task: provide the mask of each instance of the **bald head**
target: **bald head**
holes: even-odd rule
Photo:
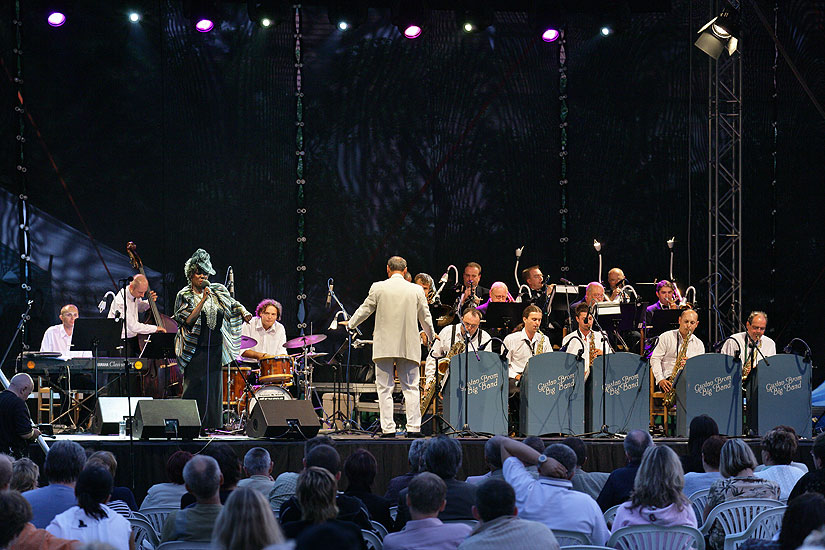
[[[33,389],[34,386],[32,378],[26,373],[18,373],[12,377],[8,389],[14,393],[23,400],[27,399]]]
[[[59,317],[67,333],[71,333],[74,324],[79,315],[78,307],[73,304],[67,304],[62,307],[60,313]]]
[[[491,286],[489,293],[491,302],[507,302],[508,290],[507,285],[504,283],[499,281],[494,283]]]
[[[587,305],[591,305],[596,302],[603,302],[605,293],[604,288],[602,284],[598,282],[592,282],[587,285],[586,290],[585,297]]]
[[[138,274],[134,276],[132,281],[129,286],[130,292],[134,297],[138,298],[142,298],[149,287],[148,281],[146,277],[142,274]]]
[[[12,458],[5,454],[0,454],[0,491],[4,491],[9,489],[9,487],[13,471],[13,462]]]

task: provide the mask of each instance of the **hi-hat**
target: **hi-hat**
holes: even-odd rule
[[[326,335],[320,334],[315,335],[311,335],[298,337],[288,341],[284,345],[285,348],[301,348],[319,343],[327,338]]]
[[[306,357],[311,358],[321,357],[324,356],[328,355],[328,353],[322,352],[310,352],[306,354]],[[304,357],[304,353],[298,352],[300,353],[290,354],[291,355],[289,356],[294,358],[299,359]]]

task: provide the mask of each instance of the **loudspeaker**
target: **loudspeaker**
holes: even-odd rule
[[[127,417],[127,430],[128,428],[128,417],[133,416],[137,407],[138,402],[142,400],[152,400],[152,397],[131,397],[131,415],[128,411],[129,397],[99,397],[96,404],[91,429],[92,432],[99,435],[115,435],[119,434],[119,423]]]
[[[187,399],[169,399],[167,400],[156,400],[140,401],[136,409],[134,420],[134,437],[139,439],[158,438],[168,439],[173,438],[192,439],[198,437],[201,425],[196,401]]]
[[[283,400],[259,398],[252,410],[246,426],[246,432],[248,436],[258,438],[284,438],[288,436],[302,439],[316,436],[320,428],[320,420],[313,408],[311,401],[305,400]]]

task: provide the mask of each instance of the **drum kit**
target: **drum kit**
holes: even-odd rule
[[[313,351],[312,346],[325,340],[326,336],[322,334],[297,337],[288,341],[283,346],[289,350],[301,349],[296,353],[285,355],[271,356],[256,360],[241,356],[233,364],[223,369],[224,423],[228,430],[243,430],[246,421],[258,400],[275,400],[312,399],[312,376],[314,368],[311,360],[328,355]],[[253,337],[241,336],[241,350],[252,348],[258,343]]]

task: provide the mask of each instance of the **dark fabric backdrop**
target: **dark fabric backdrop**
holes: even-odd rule
[[[249,22],[244,3],[224,5],[223,20],[211,34],[193,33],[176,2],[144,1],[142,24],[132,26],[111,2],[77,1],[72,19],[61,29],[50,29],[34,8],[23,17],[25,90],[29,110],[42,131],[42,142],[29,130],[27,152],[31,203],[75,228],[81,226],[43,151],[50,150],[95,238],[118,250],[134,239],[147,266],[169,275],[158,285],[167,313],[183,280],[182,265],[197,246],[209,250],[221,281],[228,264],[235,267],[238,298],[250,308],[264,296],[283,301],[288,336],[297,336],[294,24],[261,29]],[[513,288],[514,249],[526,244],[521,266],[538,263],[553,277],[560,275],[559,48],[533,39],[524,13],[500,13],[490,32],[470,37],[457,30],[451,12],[435,12],[430,26],[416,42],[401,38],[383,10],[370,10],[369,22],[346,34],[332,28],[322,7],[303,9],[303,77],[306,162],[308,320],[322,333],[332,316],[323,307],[327,277],[335,277],[336,291],[352,313],[372,281],[383,278],[386,258],[393,253],[407,257],[412,272],[427,271],[437,279],[449,263],[481,262],[484,286],[501,279]],[[583,284],[597,276],[593,237],[604,243],[605,270],[620,265],[632,282],[651,281],[668,275],[667,238],[678,238],[675,275],[683,288],[707,274],[706,78],[708,59],[692,45],[696,30],[707,20],[707,2],[674,1],[671,13],[635,16],[625,31],[603,40],[592,17],[573,16],[567,32],[570,279]],[[818,214],[825,205],[822,182],[823,121],[782,59],[778,64],[778,202],[771,194],[774,44],[749,11],[743,21],[744,91],[744,310],[767,309],[770,333],[783,345],[794,335],[806,338],[819,354],[825,351],[819,329],[825,229]],[[822,103],[825,1],[780,1],[778,35]],[[0,82],[0,184],[15,193],[13,86],[4,73]],[[3,342],[10,337],[19,302],[14,286],[3,286]],[[7,7],[0,22],[3,65],[13,73],[11,12]],[[776,289],[771,289],[771,208],[777,208]],[[40,327],[51,323],[60,304],[41,312]],[[759,4],[773,21],[773,1]],[[3,253],[13,266],[14,250]]]

